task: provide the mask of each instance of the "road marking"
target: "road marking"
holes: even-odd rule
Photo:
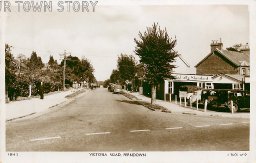
[[[184,127],[174,127],[172,128],[164,128],[167,130],[171,130],[180,129]]]
[[[31,139],[29,140],[33,142],[34,141],[40,141],[54,139],[60,139],[62,137],[59,136],[55,136],[57,137],[45,137],[41,138]]]
[[[218,124],[220,125],[224,125],[222,126],[228,125],[232,125],[234,123],[228,123],[224,124]]]
[[[101,132],[97,133],[89,133],[85,134],[88,136],[91,135],[97,135],[110,134],[112,132]]]
[[[201,128],[205,127],[209,127],[211,125],[203,125],[201,126],[195,126],[193,127]]]
[[[129,132],[147,132],[151,131],[147,129],[145,130],[132,130]]]

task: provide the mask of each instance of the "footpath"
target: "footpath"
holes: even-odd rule
[[[44,95],[44,99],[41,99],[38,97],[28,99],[19,101],[12,101],[8,103],[5,104],[6,121],[14,120],[36,114],[36,113],[40,113],[48,111],[51,108],[58,105],[67,103],[71,101],[72,101],[72,97],[76,96],[79,94],[84,92],[84,89],[68,89],[70,90],[56,92],[47,95],[47,94]]]
[[[239,118],[250,118],[250,113],[246,112],[238,112],[233,114],[229,112],[219,112],[208,110],[205,113],[204,109],[200,109],[200,107],[198,110],[194,107],[191,108],[189,105],[186,107],[185,108],[184,103],[180,106],[178,101],[176,105],[175,102],[171,102],[160,100],[156,100],[156,104],[160,106],[162,106],[166,108],[172,113],[183,114],[187,114],[205,116],[218,116],[222,117]],[[141,95],[137,92],[126,92],[134,96],[140,100],[147,102],[151,102],[151,98]]]

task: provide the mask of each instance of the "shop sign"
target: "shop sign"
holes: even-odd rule
[[[182,98],[186,98],[188,94],[186,91],[179,91],[179,97]]]
[[[211,82],[213,81],[212,76],[208,75],[194,75],[178,74],[177,74],[172,75],[176,78],[173,80],[186,81],[204,81]]]

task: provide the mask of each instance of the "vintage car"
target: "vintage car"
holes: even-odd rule
[[[113,93],[120,93],[122,89],[122,86],[121,85],[117,85],[117,83],[114,87],[114,89]]]
[[[110,92],[114,92],[115,85],[116,84],[110,83],[108,87],[108,91]]]
[[[207,104],[209,108],[218,108],[218,109],[223,108],[230,109],[228,110],[232,111],[231,104],[231,99],[233,102],[233,111],[235,112],[243,110],[247,110],[250,109],[250,94],[247,92],[240,90],[222,89],[210,89],[208,90],[202,90],[202,96],[201,94],[202,101],[205,101],[207,98],[208,103],[209,104]]]

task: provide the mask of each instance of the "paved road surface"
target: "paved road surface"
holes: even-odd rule
[[[127,98],[121,95],[108,92],[107,89],[99,88],[99,89],[87,91],[82,97],[78,98],[71,103],[61,108],[56,108],[52,111],[37,118],[8,122],[6,131],[7,151],[192,151],[203,151],[207,150],[228,151],[238,151],[249,150],[249,119],[235,119],[219,117],[211,117],[169,113],[164,113],[156,111],[152,111],[139,105],[131,104]]]

